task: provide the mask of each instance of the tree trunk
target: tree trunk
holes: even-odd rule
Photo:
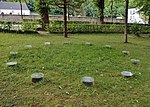
[[[126,1],[125,5],[126,3],[125,10],[125,30],[124,35],[125,33],[125,39],[124,43],[128,43],[128,8],[129,0],[126,0]]]
[[[22,5],[21,0],[19,0],[20,4],[20,7],[21,11],[20,9],[21,13],[21,19],[23,19],[22,9]]]
[[[45,2],[41,2],[41,3],[43,6],[41,8],[41,18],[42,26],[42,30],[45,31],[49,28],[49,21],[48,8],[47,4]]]
[[[103,24],[104,23],[104,19],[103,10],[100,10],[100,24]]]
[[[49,27],[49,19],[48,10],[49,9],[45,8],[41,10],[43,10],[42,18],[41,16],[42,22],[42,30],[46,31]]]
[[[67,38],[68,37],[67,32],[67,2],[68,1],[64,0],[64,37]]]
[[[100,10],[99,8],[100,14],[100,24],[103,24],[104,22],[104,0],[100,0],[99,4],[100,2],[99,6],[100,4]]]
[[[111,20],[113,23],[113,0],[111,2]]]

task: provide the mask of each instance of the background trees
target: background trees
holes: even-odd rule
[[[49,8],[49,1],[47,0],[37,0],[36,5],[35,3],[36,7],[35,5],[37,11],[40,15],[41,17],[42,29],[40,30],[46,30],[49,26],[49,16],[48,12]]]
[[[138,11],[142,13],[146,16],[144,17],[148,17],[148,23],[150,26],[150,1],[148,0],[136,0],[135,3],[136,3],[135,6],[140,8],[140,11]]]
[[[67,14],[70,14],[68,13],[70,9],[75,9],[72,11],[75,11],[79,9],[80,9],[81,6],[84,1],[85,3],[85,0],[52,0],[48,3],[51,5],[54,5],[60,7],[58,8],[63,8],[64,22],[64,37],[67,38],[68,37],[67,32]]]

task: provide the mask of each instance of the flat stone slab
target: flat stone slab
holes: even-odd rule
[[[122,51],[123,54],[128,55],[129,55],[129,51]]]
[[[32,48],[32,45],[25,45],[25,48],[30,48],[28,49]]]
[[[7,62],[6,65],[8,66],[12,66],[17,65],[17,62]]]
[[[89,77],[85,76],[87,77],[82,77],[81,80],[81,82],[87,86],[92,86],[94,83],[94,78],[90,77]]]
[[[18,52],[10,52],[10,55],[14,55],[18,54]]]
[[[112,48],[111,45],[105,45],[106,48]]]
[[[89,42],[85,42],[86,45],[91,45],[93,44]]]
[[[51,45],[51,43],[49,42],[45,42],[44,45]]]
[[[134,75],[130,72],[128,71],[124,71],[120,73],[125,77],[130,77]]]
[[[131,62],[134,64],[139,64],[140,62],[140,60],[136,59],[131,59]]]
[[[33,82],[35,83],[41,81],[43,79],[44,75],[43,73],[34,73],[31,75],[32,81]]]

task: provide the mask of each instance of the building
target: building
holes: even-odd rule
[[[142,17],[139,12],[139,9],[135,8],[131,8],[133,9],[128,9],[128,23],[133,23],[146,24],[147,22],[143,19],[142,18]]]
[[[21,7],[19,2],[2,2],[1,0],[0,5],[0,14],[8,14],[17,15],[21,15]],[[30,15],[30,11],[25,3],[22,3],[22,15]]]

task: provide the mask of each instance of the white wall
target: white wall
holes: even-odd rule
[[[139,11],[139,9],[133,8],[132,9],[128,9],[128,23],[138,23],[145,24],[144,20],[140,17],[140,15],[138,11]]]
[[[4,14],[10,14],[17,15],[21,15],[21,10],[8,10],[0,9],[0,13],[1,15],[3,11]],[[25,15],[30,15],[30,10],[22,10],[22,14]]]

